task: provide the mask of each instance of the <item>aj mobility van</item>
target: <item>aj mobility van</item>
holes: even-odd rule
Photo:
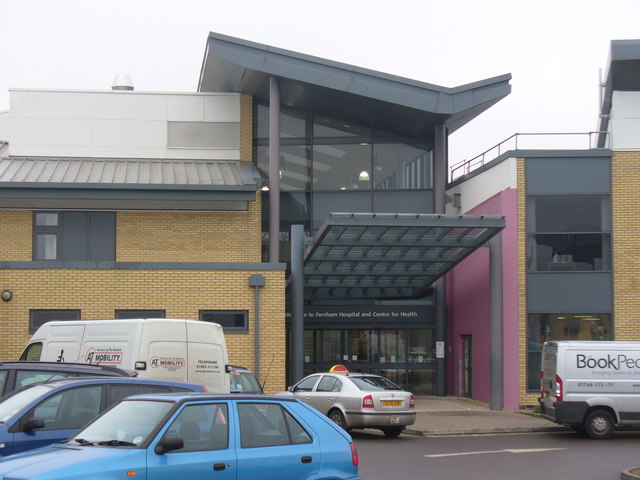
[[[602,341],[551,341],[545,343],[543,347],[541,371],[541,392],[540,405],[543,416],[557,423],[571,426],[578,431],[584,431],[590,438],[601,439],[610,437],[616,425],[640,425],[640,342]]]
[[[220,324],[200,321],[177,319],[121,319],[117,320],[53,321],[44,324],[35,332],[22,355],[20,360],[63,362],[76,362],[111,366],[137,371],[140,378],[180,381],[204,385],[212,393],[230,393],[229,375],[225,370],[228,360],[226,342]]]

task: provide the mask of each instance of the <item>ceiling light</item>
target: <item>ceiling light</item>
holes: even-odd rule
[[[370,177],[368,172],[365,170],[364,170],[360,172],[359,176],[359,180],[362,181],[369,181]]]

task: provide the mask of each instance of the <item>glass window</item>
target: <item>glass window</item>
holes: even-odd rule
[[[540,388],[540,375],[542,347],[544,342],[552,340],[613,340],[611,314],[529,314],[527,326],[527,390],[538,392]]]
[[[372,146],[367,143],[361,144],[333,144],[313,145],[313,191],[334,190],[340,191],[349,190],[371,190],[372,182],[371,153]]]
[[[380,364],[389,363],[406,362],[407,358],[406,339],[406,329],[400,330],[384,330],[380,331]]]
[[[172,390],[168,387],[146,385],[124,384],[111,384],[109,387],[107,405],[111,405],[130,395],[160,393],[167,393]]]
[[[312,391],[314,386],[320,377],[321,376],[313,375],[315,376],[308,377],[299,382],[294,388],[294,392],[308,392]]]
[[[45,422],[45,426],[43,430],[80,428],[98,415],[100,408],[102,390],[102,386],[86,386],[67,390],[59,393],[48,398],[39,404],[34,410],[33,417],[42,418]]]
[[[245,310],[241,311],[228,311],[200,310],[199,315],[200,320],[210,322],[217,323],[221,325],[225,333],[230,332],[234,333],[241,332],[248,332],[248,311]]]
[[[27,347],[23,353],[20,358],[21,361],[39,361],[41,357],[41,354],[43,346],[42,342],[40,342],[31,344]]]
[[[432,187],[432,162],[430,152],[410,145],[399,143],[391,143],[387,144],[374,144],[373,149],[373,185],[375,190],[406,189],[426,189]]]
[[[312,170],[311,147],[303,145],[299,146],[281,146],[280,153],[279,167],[280,187],[281,191],[306,191],[311,190],[312,174]],[[257,167],[260,172],[263,179],[269,179],[269,146],[257,146],[256,151]],[[268,184],[267,180],[264,184]]]
[[[409,343],[408,354],[409,362],[418,364],[431,363],[435,362],[435,358],[433,334],[433,329],[409,329]]]
[[[343,361],[344,349],[345,342],[344,338],[345,332],[344,330],[325,330],[321,332],[323,336],[322,343],[322,360],[325,362],[334,362],[338,363]]]
[[[166,310],[115,310],[115,319],[129,319],[152,318],[166,318]]]
[[[4,392],[6,381],[8,374],[9,371],[7,370],[2,370],[4,371],[0,371],[0,394],[1,396]]]
[[[16,390],[28,385],[39,382],[63,378],[81,376],[78,373],[45,371],[31,370],[16,370],[15,388]]]
[[[91,261],[115,261],[115,212],[86,212],[66,211],[64,212],[34,212],[33,243],[33,260],[68,260]]]
[[[341,391],[342,387],[342,382],[335,377],[325,375],[320,381],[316,390],[318,392],[337,392]]]
[[[238,403],[238,413],[240,429],[241,448],[248,448],[305,443],[311,442],[311,438],[300,424],[278,404],[264,403]]]
[[[318,361],[317,354],[318,350],[319,336],[319,332],[315,330],[304,330],[304,349],[303,354],[305,363],[314,363]]]
[[[529,197],[527,201],[527,228],[528,232],[527,243],[527,263],[529,271],[545,271],[549,272],[570,271],[607,271],[611,269],[610,201],[609,197],[601,196],[567,196],[556,196]]]
[[[307,133],[308,125],[308,117],[303,114],[298,114],[288,111],[280,111],[280,130],[281,138],[303,138],[311,135]],[[269,137],[269,107],[266,105],[256,105],[255,121],[256,125],[255,130],[257,138],[266,139]]]
[[[378,361],[378,338],[377,331],[373,330],[353,330],[351,340],[352,351],[351,362],[358,363]]]
[[[226,403],[218,403],[214,404],[186,405],[172,423],[164,436],[180,436],[184,441],[183,448],[170,452],[202,451],[224,449],[228,447],[229,430],[228,425],[228,408]]]
[[[81,310],[30,310],[29,332],[33,333],[46,322],[56,320],[81,320]]]

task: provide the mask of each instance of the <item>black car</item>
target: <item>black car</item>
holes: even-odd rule
[[[4,396],[13,391],[34,383],[44,381],[70,377],[103,376],[132,377],[137,375],[137,372],[109,366],[93,365],[78,363],[39,362],[20,361],[13,362],[0,362],[0,396]]]

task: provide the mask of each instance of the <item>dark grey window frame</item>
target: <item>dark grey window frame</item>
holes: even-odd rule
[[[166,310],[162,309],[153,310],[145,309],[116,309],[114,313],[114,319],[128,319],[151,318],[166,318]]]
[[[248,310],[199,310],[199,320],[215,323],[218,323],[222,326],[224,333],[249,333],[249,315]],[[220,321],[213,318],[206,318],[207,316],[214,317],[217,315],[242,315],[243,319],[243,326],[233,326],[225,325],[224,319]]]
[[[34,333],[40,326],[49,321],[58,320],[81,320],[81,309],[31,309],[29,312],[29,333]],[[37,320],[35,317],[39,314],[41,314],[49,316],[49,318]]]

